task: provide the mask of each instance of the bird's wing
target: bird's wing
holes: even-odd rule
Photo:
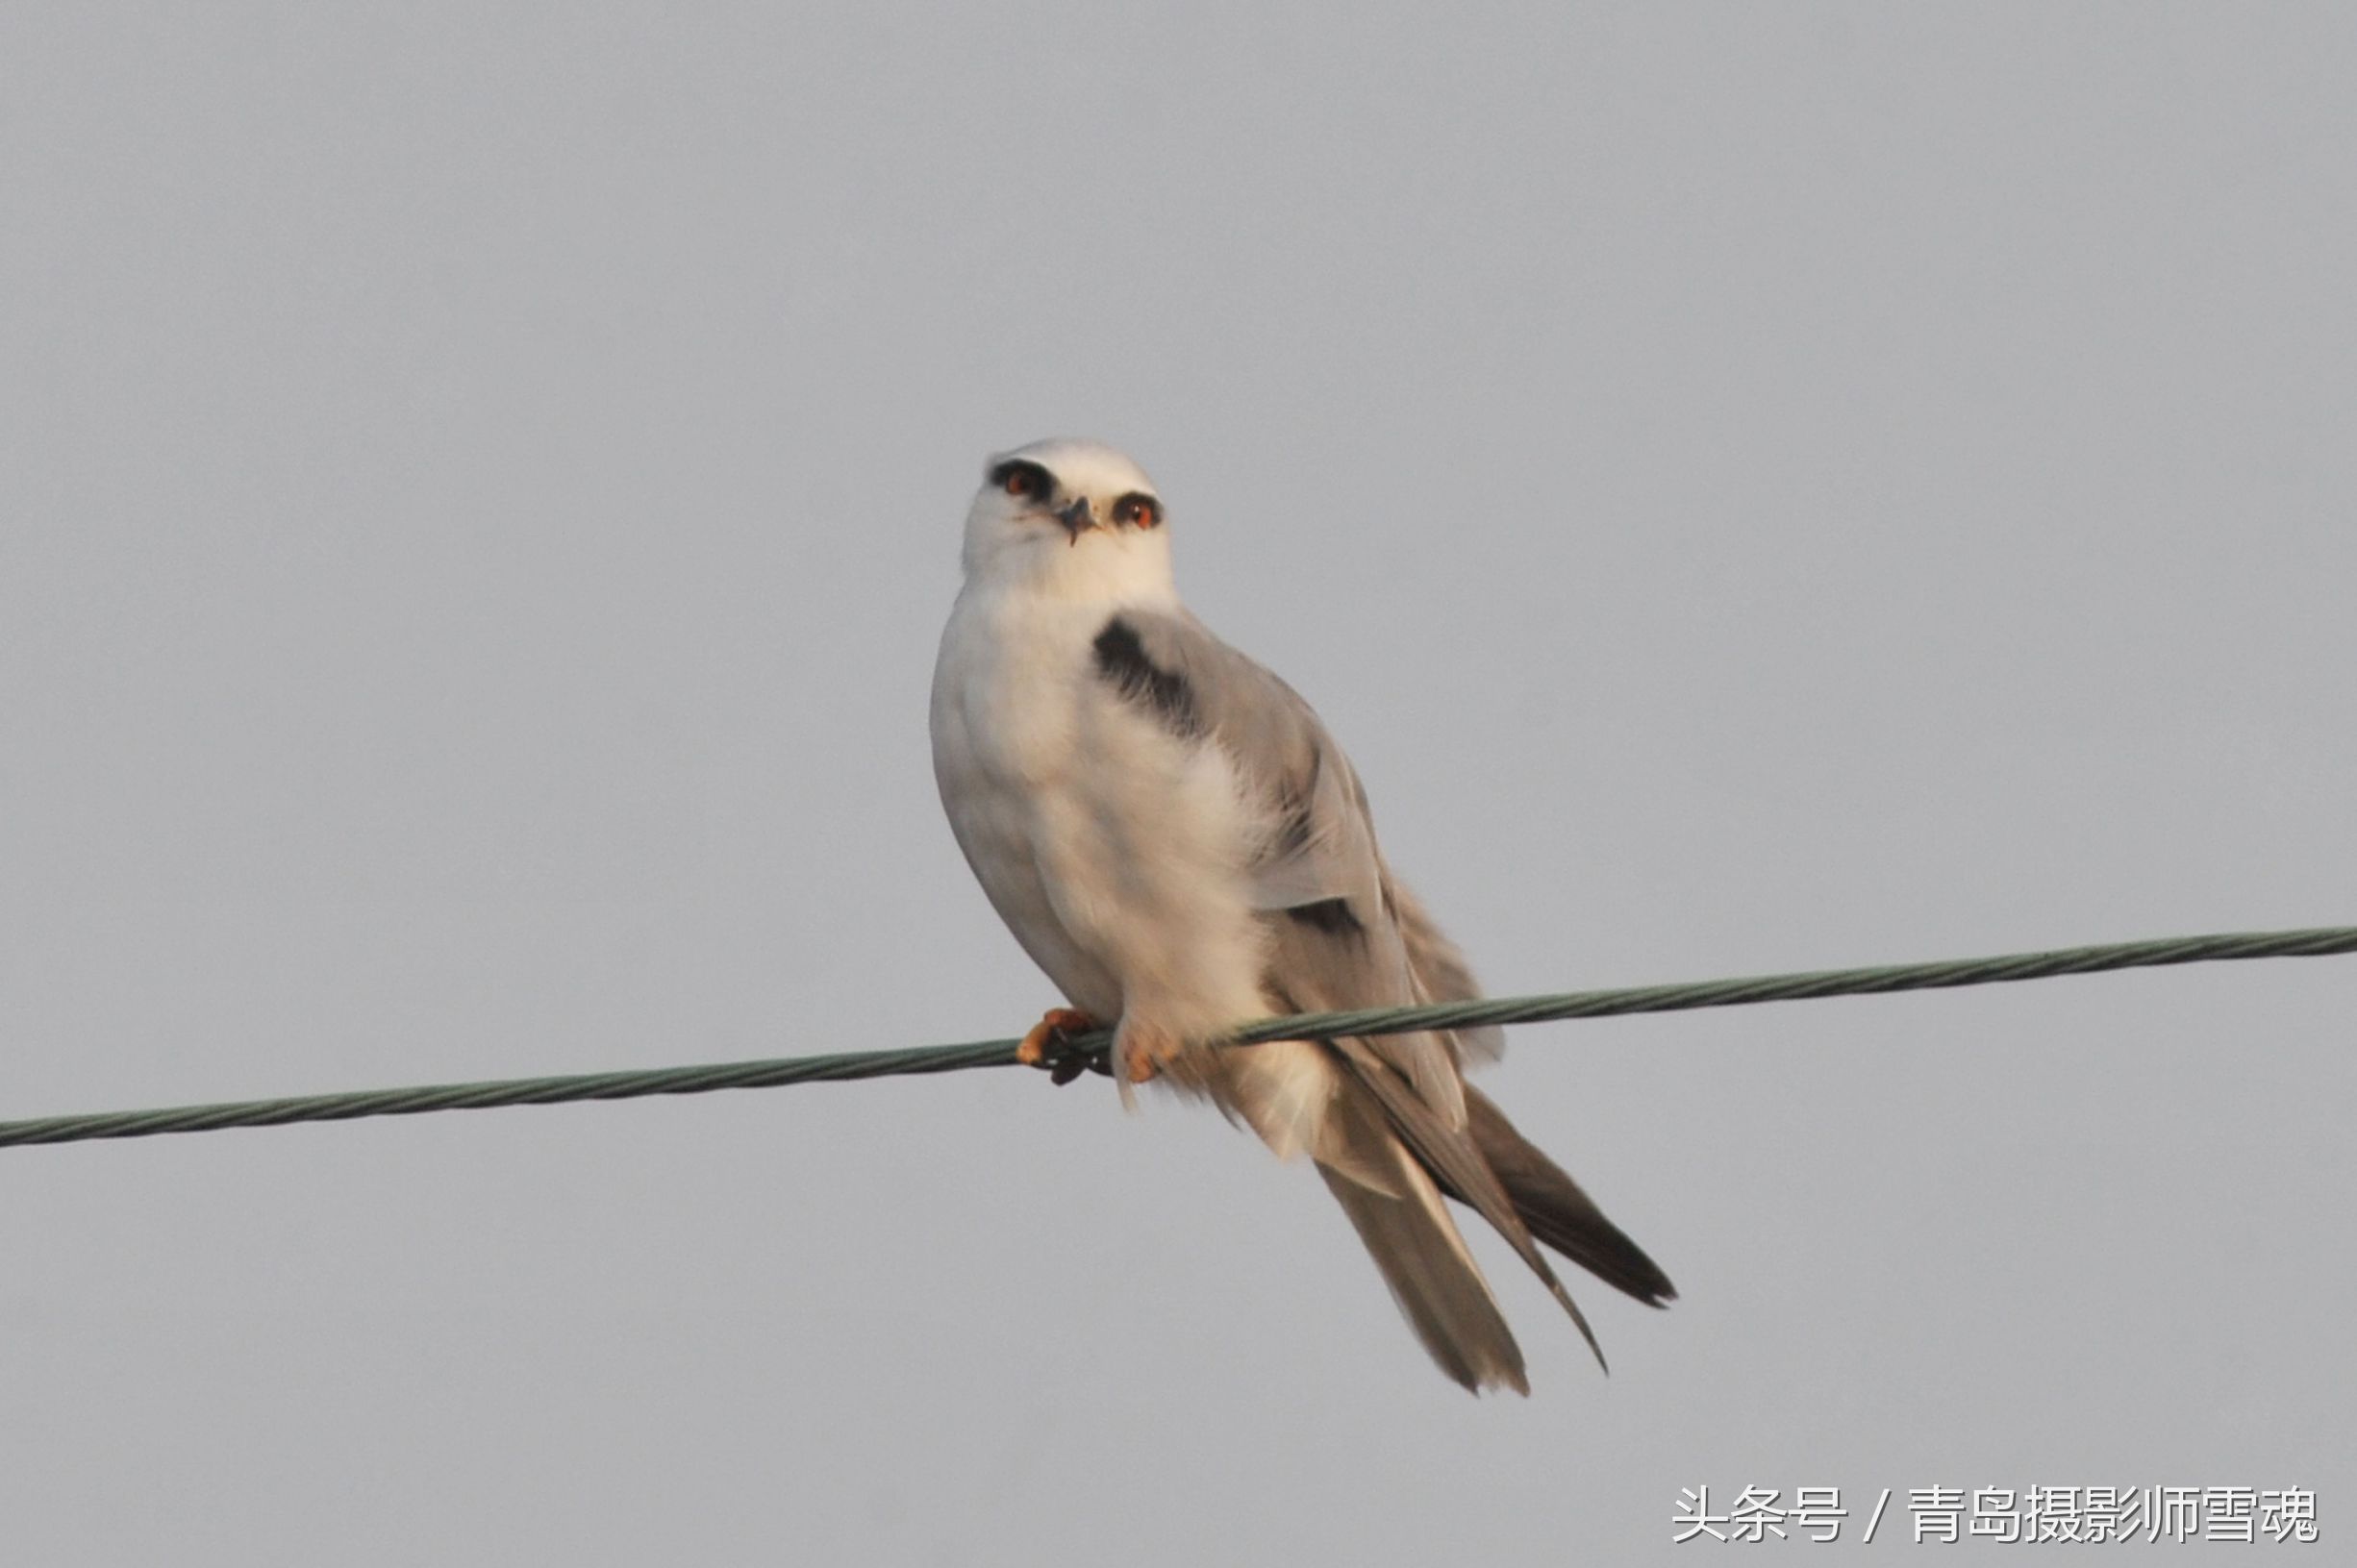
[[[1276,675],[1220,640],[1189,612],[1123,611],[1123,652],[1138,661],[1136,688],[1160,698],[1166,714],[1220,746],[1236,768],[1262,829],[1250,861],[1252,898],[1267,928],[1267,983],[1272,1005],[1300,1011],[1414,1005],[1435,995],[1417,960],[1434,961],[1442,985],[1469,993],[1472,983],[1461,958],[1417,904],[1392,881],[1378,852],[1366,795],[1346,757],[1309,705]],[[1450,1129],[1467,1125],[1456,1038],[1445,1032],[1376,1036],[1366,1042]]]
[[[1208,737],[1229,756],[1263,827],[1250,862],[1255,902],[1269,932],[1266,988],[1272,1004],[1294,1010],[1339,1010],[1473,996],[1477,989],[1463,957],[1381,860],[1365,794],[1348,760],[1308,704],[1275,675],[1219,640],[1186,611],[1123,611],[1097,641],[1099,670],[1177,732]],[[1494,1030],[1464,1039],[1442,1031],[1340,1039],[1327,1048],[1340,1075],[1337,1098],[1312,1152],[1426,1346],[1444,1368],[1467,1386],[1521,1386],[1521,1360],[1483,1281],[1439,1200],[1442,1192],[1477,1210],[1545,1284],[1602,1359],[1587,1322],[1542,1254],[1518,1201],[1491,1163],[1491,1149],[1512,1152],[1489,1123],[1506,1124],[1485,1101],[1483,1125],[1472,1126],[1459,1062],[1467,1054],[1496,1055]]]
[[[1405,884],[1393,879],[1389,885],[1391,901],[1421,1001],[1438,1003],[1478,1000],[1483,993],[1460,949],[1442,933],[1420,901]],[[1502,1027],[1491,1025],[1449,1031],[1461,1063],[1494,1061],[1503,1056],[1504,1038]]]

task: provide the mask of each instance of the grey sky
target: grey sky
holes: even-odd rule
[[[987,451],[1063,432],[1125,445],[1161,484],[1190,603],[1316,703],[1365,775],[1387,849],[1499,990],[1547,989],[2356,919],[2357,14],[2338,6],[1256,8],[113,8],[24,4],[0,28],[0,1116],[1008,1034],[1054,1000],[973,887],[933,799],[923,710],[964,508]],[[2348,1310],[2357,959],[2271,963],[1518,1031],[1488,1086],[1673,1274],[1686,1299],[1666,1314],[1581,1289],[1615,1368],[1606,1380],[1536,1286],[1486,1253],[1531,1359],[1534,1399],[1473,1402],[1433,1373],[1318,1184],[1205,1114],[1012,1074],[0,1153],[0,1527],[26,1564],[1667,1561],[1678,1489],[2042,1484],[2313,1486],[2331,1539],[2357,1495]]]

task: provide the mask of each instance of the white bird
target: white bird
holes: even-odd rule
[[[1350,1218],[1416,1333],[1443,1372],[1469,1389],[1528,1387],[1521,1355],[1442,1198],[1478,1211],[1551,1290],[1594,1350],[1595,1337],[1536,1244],[1542,1241],[1640,1300],[1659,1307],[1676,1294],[1666,1274],[1461,1075],[1467,1059],[1498,1054],[1495,1029],[1218,1047],[1221,1033],[1255,1016],[1470,998],[1478,993],[1465,960],[1383,861],[1356,773],[1310,707],[1277,677],[1217,639],[1184,608],[1175,589],[1164,504],[1146,474],[1125,455],[1095,442],[1056,438],[992,458],[965,525],[964,584],[942,635],[931,698],[936,778],[955,836],[997,913],[1071,1006],[1050,1010],[1024,1039],[1024,1059],[1074,1071],[1059,1046],[1086,1029],[1114,1026],[1112,1069],[1126,1102],[1132,1084],[1156,1080],[1210,1101],[1285,1157],[1307,1154]]]

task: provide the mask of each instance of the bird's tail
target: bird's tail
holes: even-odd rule
[[[1492,1101],[1468,1084],[1464,1091],[1467,1113],[1467,1132],[1486,1164],[1494,1173],[1520,1220],[1536,1239],[1641,1302],[1660,1307],[1678,1296],[1667,1276],[1634,1240],[1609,1220],[1568,1174],[1519,1133]]]
[[[1677,1294],[1666,1274],[1634,1241],[1611,1222],[1567,1173],[1514,1128],[1496,1106],[1468,1084],[1464,1088],[1467,1133],[1524,1228],[1533,1237],[1636,1299],[1660,1307]],[[1431,1001],[1474,1000],[1481,994],[1467,962],[1404,884],[1387,878],[1386,893],[1395,912],[1420,996]],[[1449,1033],[1457,1060],[1495,1059],[1503,1051],[1502,1032],[1493,1026]],[[1458,1190],[1445,1169],[1435,1169],[1436,1180],[1446,1195],[1478,1207],[1475,1197]]]
[[[1474,1392],[1498,1386],[1528,1394],[1522,1355],[1430,1175],[1361,1096],[1345,1092],[1334,1100],[1312,1155],[1321,1176],[1357,1231],[1403,1314],[1433,1359],[1449,1377]]]
[[[1443,1200],[1455,1199],[1482,1215],[1551,1292],[1602,1362],[1591,1326],[1538,1249],[1542,1240],[1632,1295],[1656,1304],[1675,1294],[1667,1278],[1546,1157],[1520,1137],[1492,1103],[1465,1085],[1466,1123],[1453,1128],[1362,1040],[1281,1041],[1233,1049],[1190,1087],[1209,1094],[1230,1117],[1250,1127],[1283,1158],[1307,1153],[1347,1214],[1420,1341],[1444,1372],[1470,1390],[1504,1386],[1527,1393],[1523,1358]]]

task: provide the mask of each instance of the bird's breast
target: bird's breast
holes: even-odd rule
[[[1180,1038],[1198,1038],[1261,1009],[1262,929],[1249,901],[1248,860],[1257,837],[1235,769],[1219,746],[1170,726],[1100,670],[1096,642],[1118,609],[983,596],[962,600],[945,631],[933,699],[936,764],[954,832],[999,911],[1025,946],[1076,1003],[1108,1017],[1102,996],[1125,1018],[1139,1010]]]
[[[986,597],[961,601],[945,631],[934,697],[937,753],[945,737],[955,742],[976,782],[1029,792],[1050,787],[1081,766],[1090,629],[1100,618],[1071,609]]]

